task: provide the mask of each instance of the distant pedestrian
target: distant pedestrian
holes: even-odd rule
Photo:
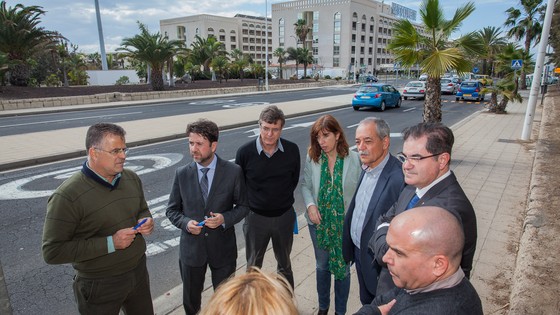
[[[251,210],[247,216],[243,227],[246,244],[247,267],[255,266],[262,267],[264,257],[268,244],[272,240],[274,255],[277,261],[277,272],[283,275],[294,288],[293,274],[290,257],[293,241],[293,231],[296,220],[295,211],[293,207],[294,199],[294,191],[298,184],[300,173],[300,155],[298,146],[294,143],[280,137],[285,123],[285,117],[283,112],[277,107],[273,105],[265,107],[259,116],[259,123],[260,133],[257,139],[249,142],[239,148],[236,155],[236,163],[242,167],[246,181],[249,203]]]
[[[389,248],[382,259],[387,264],[392,278],[397,288],[379,294],[371,304],[363,306],[355,315],[391,314],[399,315],[418,314],[443,315],[483,315],[481,301],[475,289],[466,277],[460,266],[464,241],[463,229],[457,217],[447,210],[439,207],[419,207],[401,213],[392,220],[386,238]]]
[[[172,224],[181,230],[179,265],[183,284],[183,305],[187,315],[197,314],[201,307],[201,299],[207,267],[211,269],[213,286],[215,290],[222,282],[235,273],[236,268],[237,248],[234,225],[243,219],[249,211],[243,174],[241,169],[238,165],[222,159],[215,154],[218,144],[219,130],[217,124],[208,120],[202,119],[188,125],[186,131],[190,153],[194,161],[177,169],[171,190],[166,214]]]
[[[319,307],[318,315],[326,315],[330,306],[331,284],[331,278],[334,274],[335,313],[341,315],[345,314],[347,309],[347,303],[350,287],[350,269],[342,255],[342,236],[345,214],[354,193],[361,173],[361,164],[357,153],[350,150],[342,128],[336,119],[330,115],[323,115],[317,119],[311,128],[310,137],[310,143],[304,169],[304,180],[301,185],[304,202],[307,208],[306,215],[310,235],[314,248],[316,263],[316,272]]]
[[[450,168],[451,156],[454,139],[452,130],[441,123],[421,123],[408,128],[403,131],[403,151],[397,155],[401,163],[407,185],[403,190],[397,201],[386,214],[378,219],[376,232],[369,245],[375,254],[376,261],[383,267],[380,273],[378,289],[380,293],[386,292],[395,286],[382,258],[389,248],[385,240],[388,229],[394,216],[414,207],[425,206],[435,206],[442,207],[456,216],[462,224],[465,237],[461,266],[466,277],[470,277],[477,239],[477,230],[476,217],[473,207]]]
[[[389,153],[390,141],[390,127],[384,120],[374,117],[370,117],[361,121],[357,127],[355,137],[356,145],[363,169],[357,190],[352,200],[345,218],[343,236],[343,253],[346,263],[355,262],[360,291],[360,300],[363,305],[371,303],[376,293],[379,266],[376,263],[372,252],[368,250],[368,243],[375,231],[375,224],[378,217],[386,212],[397,199],[404,185],[403,175],[400,162]]]
[[[108,314],[117,315],[121,309],[127,314],[154,314],[146,262],[146,243],[143,236],[153,233],[154,224],[145,199],[140,179],[134,172],[123,168],[128,150],[125,141],[125,132],[120,126],[107,123],[100,123],[92,126],[87,130],[86,141],[87,159],[84,163],[81,170],[73,175],[58,187],[48,200],[43,234],[42,251],[45,261],[50,264],[58,264],[71,263],[75,270],[73,289],[80,314]]]

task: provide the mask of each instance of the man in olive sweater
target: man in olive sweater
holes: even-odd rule
[[[300,172],[300,155],[298,146],[294,143],[280,138],[285,119],[283,112],[275,106],[268,106],[261,113],[259,120],[260,134],[258,138],[249,142],[238,149],[235,162],[242,168],[247,188],[249,203],[251,210],[247,216],[243,227],[246,243],[247,267],[253,266],[262,267],[264,257],[268,244],[272,240],[274,254],[277,260],[277,271],[287,279],[293,288],[294,282],[290,257],[293,241],[293,231],[296,218],[293,207],[294,199],[294,191],[298,184]]]
[[[154,226],[144,195],[141,181],[135,173],[123,168],[128,150],[125,144],[125,132],[119,125],[100,123],[92,126],[88,129],[86,137],[87,160],[80,171],[61,184],[49,199],[43,234],[42,250],[44,259],[48,264],[58,264],[71,263],[76,271],[73,287],[80,314],[112,314],[117,315],[122,308],[126,314],[154,314],[145,257],[146,243],[143,236],[151,233]]]

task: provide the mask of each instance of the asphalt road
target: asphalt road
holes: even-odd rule
[[[29,168],[0,173],[0,257],[14,314],[76,314],[71,286],[73,271],[70,265],[49,266],[43,262],[40,250],[41,237],[47,199],[54,189],[79,168],[84,159],[80,158]],[[144,185],[145,194],[156,222],[156,230],[148,239],[148,263],[153,298],[180,284],[177,249],[180,232],[168,222],[164,214],[171,182],[176,168],[191,161],[185,139],[132,148],[126,166],[139,173]],[[352,147],[354,143],[354,132],[359,121],[368,116],[377,116],[387,120],[395,134],[406,127],[421,121],[422,101],[404,101],[401,108],[377,112],[369,110],[354,111],[351,107],[330,111],[340,122],[345,129],[346,137]],[[234,159],[237,148],[245,142],[255,140],[259,129],[254,125],[221,132],[218,153],[224,159]],[[308,144],[309,127],[322,113],[288,119],[282,136],[299,144],[302,161]],[[452,125],[481,109],[483,105],[450,102],[443,105],[443,122]],[[393,136],[390,152],[397,153],[402,147],[402,139],[397,135]],[[296,201],[295,206],[299,215],[305,210],[299,188],[295,192]],[[244,246],[238,225],[238,246]],[[443,96],[448,100],[453,100],[453,96]]]

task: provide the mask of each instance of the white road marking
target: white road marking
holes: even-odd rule
[[[16,124],[10,125],[0,126],[0,128],[14,127],[21,126],[31,125],[46,124],[56,122],[60,122],[71,121],[87,119],[96,118],[102,118],[127,115],[135,114],[139,114],[143,112],[130,112],[128,113],[116,114],[104,115],[94,116],[90,116],[75,118],[65,119],[53,120],[36,122],[30,123]]]

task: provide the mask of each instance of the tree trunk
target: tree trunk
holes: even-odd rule
[[[508,99],[507,97],[503,97],[502,99],[496,107],[495,109],[495,113],[498,114],[503,114],[507,113],[506,110],[505,110],[509,100]]]
[[[493,112],[497,112],[496,111],[498,107],[497,93],[494,90],[491,94],[490,102],[489,103],[488,107],[489,111]]]
[[[10,71],[10,78],[9,80],[11,85],[18,86],[27,86],[29,82],[30,75],[30,71],[28,65],[23,63],[19,64],[17,64],[12,67]]]
[[[152,90],[157,91],[163,91],[164,89],[164,83],[162,73],[162,69],[160,65],[152,65],[151,70],[151,80]]]
[[[441,99],[441,90],[440,79],[439,77],[435,78],[430,76],[428,76],[426,83],[426,92],[425,96],[423,118],[423,122],[442,122]]]

